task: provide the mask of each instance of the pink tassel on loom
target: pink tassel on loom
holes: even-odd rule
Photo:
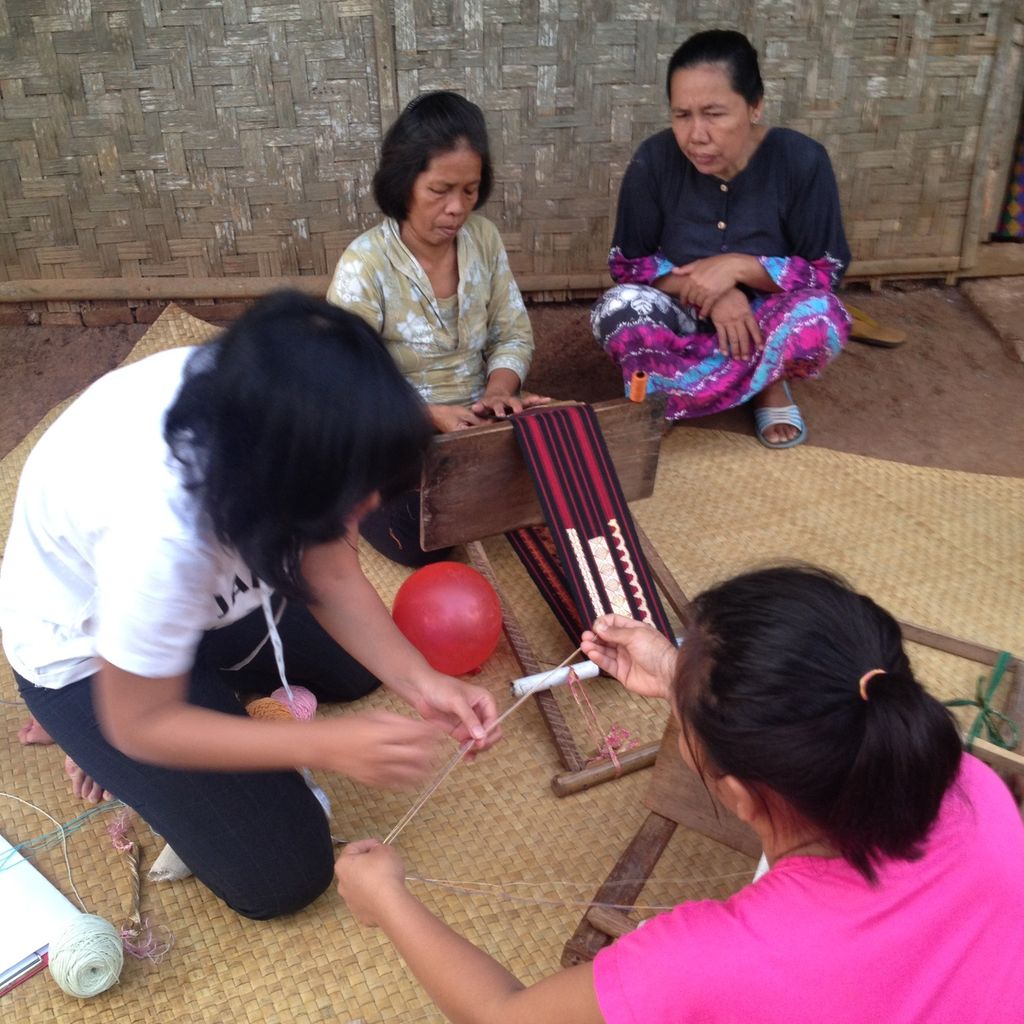
[[[616,754],[624,753],[636,746],[636,742],[631,738],[632,734],[629,730],[615,723],[598,749],[594,757],[588,761],[588,765],[606,759],[612,759],[618,768]]]
[[[132,827],[133,813],[129,808],[125,808],[114,817],[108,826],[108,831],[114,849],[121,853],[129,852],[133,847],[133,842],[128,837],[128,830]]]
[[[585,762],[588,767],[603,760],[611,760],[617,774],[621,774],[621,766],[616,753],[630,749],[634,744],[630,742],[630,732],[616,723],[606,734],[602,734],[593,705],[582,682],[574,671],[570,669],[567,676],[567,685],[581,711],[596,746],[595,754]]]
[[[121,936],[125,953],[137,959],[150,961],[155,964],[160,962],[173,945],[172,937],[166,929],[161,928],[162,937],[158,939],[154,930],[147,918],[142,921],[140,928],[123,927],[121,931]]]

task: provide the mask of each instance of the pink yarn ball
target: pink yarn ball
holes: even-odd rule
[[[298,721],[309,721],[314,718],[317,706],[317,700],[313,693],[305,687],[293,685],[291,689],[294,701],[294,706],[289,701],[284,687],[280,687],[272,692],[271,698],[288,708]]]

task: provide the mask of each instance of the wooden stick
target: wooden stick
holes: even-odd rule
[[[663,852],[677,826],[676,822],[652,811],[647,817],[595,895],[591,904],[611,905],[625,912],[625,908],[632,907]],[[589,910],[564,948],[561,958],[562,967],[567,967],[593,959],[597,952],[610,941],[608,934],[597,929],[588,919]]]
[[[970,752],[995,769],[1003,771],[1008,771],[1018,775],[1024,776],[1024,755],[1005,749],[980,738],[975,738],[970,747]]]
[[[972,661],[991,666],[996,664],[1002,652],[982,644],[936,631],[926,627],[900,620],[899,624],[904,639],[913,642]],[[1013,658],[1008,665],[1008,669],[1014,668],[1018,659]]]
[[[604,934],[614,938],[618,938],[631,932],[637,927],[638,921],[622,911],[613,908],[601,906],[591,906],[586,913],[587,922]]]
[[[22,279],[0,283],[0,302],[139,300],[182,300],[232,298],[257,298],[277,289],[292,288],[322,296],[326,293],[331,279],[326,275],[275,276],[188,277],[155,277],[147,278],[125,277],[96,278]],[[613,284],[606,272],[567,274],[520,274],[516,281],[523,292],[572,291],[603,291]]]
[[[232,298],[256,298],[280,288],[293,288],[323,296],[330,282],[328,275],[289,276],[161,277],[132,277],[19,279],[0,283],[0,303],[67,301],[153,300],[186,300]],[[960,255],[929,257],[892,258],[854,261],[845,275],[847,281],[880,278],[955,276],[997,276],[1022,272],[1012,246],[979,245],[975,239],[974,249],[966,251],[970,262],[962,265]],[[561,274],[529,273],[517,274],[517,283],[523,293],[544,293],[602,292],[613,284],[605,271]]]
[[[393,828],[383,841],[383,845],[390,845],[459,763],[475,742],[471,739],[465,741],[456,753],[424,791],[413,805]],[[532,695],[534,691],[529,691],[519,698],[488,727],[487,732],[491,732]],[[581,648],[577,647],[562,663],[550,671],[552,675],[565,666],[581,652]]]
[[[658,741],[618,754],[619,764],[618,768],[610,761],[606,760],[583,768],[577,771],[565,772],[555,776],[552,780],[551,787],[556,796],[562,797],[583,791],[622,775],[647,767],[655,762],[661,743]]]

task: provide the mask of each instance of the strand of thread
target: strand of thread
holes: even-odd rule
[[[679,900],[669,904],[647,903],[621,903],[554,897],[524,896],[492,883],[431,878],[414,874],[407,874],[406,881],[439,888],[463,895],[514,903],[522,905],[579,908],[599,907],[613,910],[658,913],[674,910],[679,904]],[[752,876],[751,870],[739,872],[679,879],[662,879],[658,881],[664,884],[671,882],[678,886],[705,884],[713,882],[729,882],[741,878],[750,880]],[[511,887],[548,884],[536,883],[511,882],[503,884]],[[649,879],[639,879],[635,881],[649,882]],[[564,884],[578,884],[582,887],[582,883],[559,883]]]
[[[295,702],[294,689],[288,681],[285,666],[283,646],[272,611],[270,598],[265,588],[260,591],[261,604],[267,626],[276,665],[290,715],[293,719],[299,717],[294,713]],[[323,810],[326,817],[330,820],[332,813],[331,802],[325,791],[316,783],[309,768],[305,767],[300,770],[304,780]]]
[[[449,761],[411,807],[387,835],[383,841],[383,845],[390,845],[459,763],[475,742],[471,739],[464,742]],[[487,732],[491,732],[531,696],[532,690],[523,694],[490,725]],[[574,657],[582,651],[578,646],[562,663],[550,671],[549,676],[569,664]]]

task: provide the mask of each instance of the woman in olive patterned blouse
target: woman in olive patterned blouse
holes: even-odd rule
[[[438,432],[459,431],[549,400],[521,390],[533,354],[533,339],[529,318],[496,226],[475,212],[488,199],[493,179],[486,127],[479,107],[453,92],[431,92],[412,100],[387,133],[373,184],[375,198],[385,216],[384,221],[355,239],[339,260],[326,298],[359,315],[379,332],[401,371],[426,401]],[[448,556],[446,551],[424,553],[419,546],[419,496],[413,491],[392,500],[361,523],[362,534],[376,549],[403,564],[417,566]]]

